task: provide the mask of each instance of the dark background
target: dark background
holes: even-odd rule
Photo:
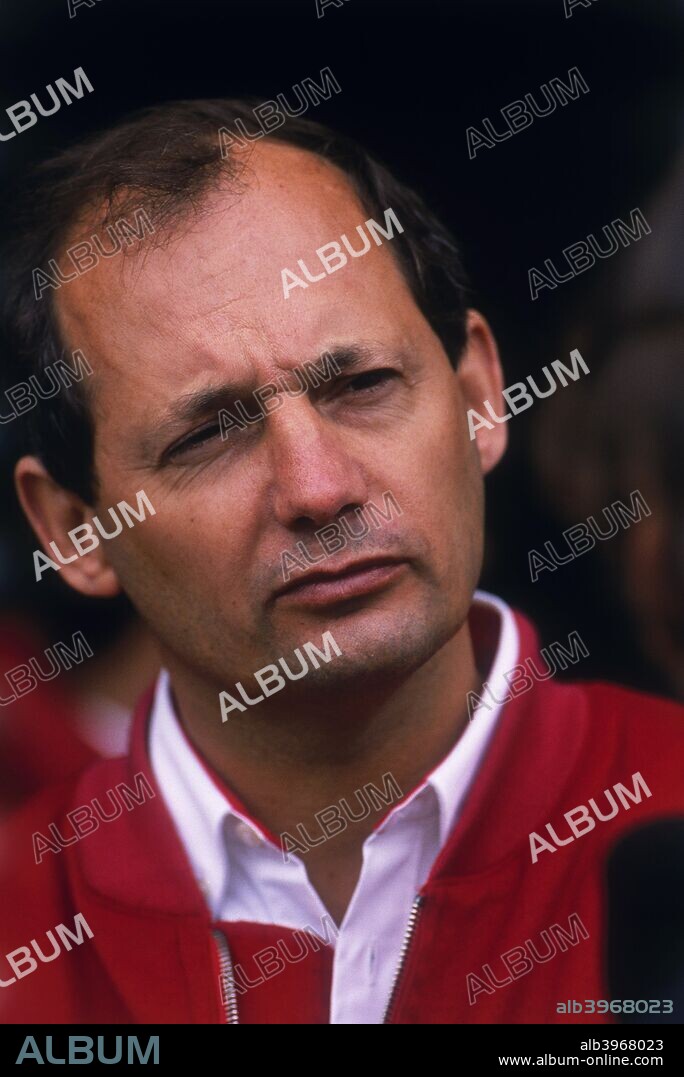
[[[12,215],[12,193],[32,163],[140,106],[175,98],[252,95],[263,101],[330,66],[342,90],[307,115],[351,134],[424,195],[461,241],[478,305],[497,333],[508,384],[568,356],[567,339],[576,318],[601,306],[607,262],[531,302],[526,272],[566,246],[638,206],[644,208],[673,163],[682,140],[684,4],[665,0],[599,0],[565,18],[563,0],[410,0],[351,0],[317,18],[315,1],[103,0],[69,18],[66,0],[3,0],[0,16],[0,130],[13,130],[3,109],[35,93],[82,65],[95,90],[0,146],[0,233]],[[547,644],[578,628],[590,651],[578,676],[604,678],[667,693],[667,684],[641,651],[618,590],[606,577],[604,552],[595,550],[531,584],[527,551],[559,538],[562,528],[585,517],[560,523],[537,476],[532,434],[541,401],[510,423],[511,450],[488,483],[488,540],[483,585],[533,617]],[[30,552],[34,547],[20,523],[11,486],[11,468],[21,434],[21,418],[0,429],[3,501],[9,505],[0,536],[0,598],[7,613],[27,610],[46,636],[89,624],[88,639],[111,632],[120,615],[117,605],[81,602],[58,579],[35,586]],[[556,77],[564,78],[577,66],[591,91],[502,143],[468,158],[465,129],[487,117],[501,130],[500,108]],[[585,354],[593,375],[603,357]]]

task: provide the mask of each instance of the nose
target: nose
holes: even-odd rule
[[[271,431],[270,446],[274,479],[274,512],[279,523],[288,529],[299,530],[322,526],[334,520],[337,515],[364,504],[369,498],[368,486],[361,467],[350,446],[344,444],[345,432],[319,413],[307,397],[288,400],[288,405],[270,417]]]

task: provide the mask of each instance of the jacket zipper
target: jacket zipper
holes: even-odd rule
[[[388,1023],[391,1011],[397,995],[400,980],[406,961],[424,900],[424,895],[418,894],[414,900],[409,917],[404,937],[397,967],[383,1018],[383,1023]]]
[[[213,929],[212,933],[217,949],[221,981],[221,998],[224,1010],[225,1023],[232,1024],[239,1024],[239,1018],[232,959],[226,939],[219,930]]]
[[[212,932],[217,949],[222,987],[221,994],[226,1024],[239,1024],[239,1018],[232,959],[226,940],[220,931],[214,929]],[[401,976],[406,962],[424,900],[424,896],[419,894],[415,898],[410,912],[395,974],[383,1018],[383,1023],[387,1023],[397,994]]]

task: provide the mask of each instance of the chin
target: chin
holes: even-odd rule
[[[447,622],[444,618],[426,617],[425,612],[409,612],[404,610],[399,613],[368,611],[361,616],[329,618],[323,630],[331,632],[341,652],[333,661],[317,670],[311,670],[306,679],[310,690],[315,684],[326,685],[336,684],[341,686],[365,679],[380,680],[409,675],[430,659],[453,635],[459,627],[456,618]],[[315,635],[308,636],[315,642]]]

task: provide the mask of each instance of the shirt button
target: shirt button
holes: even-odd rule
[[[236,824],[235,831],[237,836],[244,844],[250,847],[255,847],[261,844],[262,839],[258,833],[249,825],[241,821]]]

